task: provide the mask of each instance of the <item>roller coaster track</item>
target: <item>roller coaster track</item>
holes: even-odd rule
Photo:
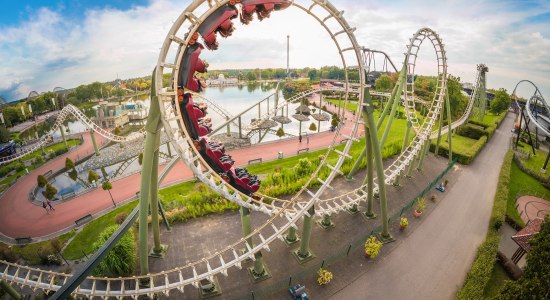
[[[283,235],[304,216],[313,217],[313,213],[320,215],[336,213],[366,199],[366,185],[340,196],[328,199],[320,198],[325,191],[331,188],[330,183],[339,174],[344,160],[351,157],[348,153],[353,142],[358,142],[358,126],[364,124],[361,114],[362,107],[373,103],[363,103],[363,92],[366,88],[361,62],[362,52],[353,33],[355,29],[351,28],[340,12],[328,1],[311,0],[309,6],[302,4],[305,0],[292,2],[293,6],[310,15],[324,27],[336,45],[344,67],[347,88],[348,66],[359,65],[361,82],[357,112],[352,120],[350,133],[345,134],[338,128],[324,158],[300,191],[289,200],[279,199],[261,195],[259,200],[241,193],[221,179],[209,166],[195,148],[179,111],[179,105],[173,105],[178,91],[162,86],[162,75],[166,69],[173,70],[173,82],[178,83],[177,62],[181,61],[186,46],[202,22],[220,7],[227,4],[230,0],[210,1],[197,0],[192,3],[174,23],[166,38],[157,64],[155,89],[158,93],[162,122],[167,135],[179,156],[192,171],[197,178],[230,201],[247,208],[269,214],[269,219],[248,235],[197,261],[157,273],[123,278],[105,278],[89,277],[73,291],[73,295],[107,298],[137,297],[141,295],[168,294],[175,289],[183,293],[185,286],[190,285],[197,287],[202,279],[211,279],[218,274],[228,275],[228,269],[232,267],[242,268],[242,262],[248,259],[255,260],[254,254],[262,250],[270,252],[270,244],[277,239],[283,239]],[[414,75],[416,56],[421,43],[426,39],[432,43],[436,51],[438,66],[437,88],[426,117],[422,123],[416,116],[413,84],[408,84],[403,90],[406,114],[417,134],[411,143],[383,173],[384,178],[377,179],[385,184],[390,184],[419,154],[421,148],[429,137],[444,102],[447,66],[445,49],[439,36],[431,29],[423,28],[414,35],[408,48],[405,60],[407,74]],[[50,291],[58,290],[72,275],[1,262],[1,278],[19,285]],[[336,33],[326,22],[332,18],[340,28]],[[316,191],[309,190],[308,186],[315,180],[322,184]],[[319,175],[321,168],[329,168],[330,174],[322,179]],[[180,38],[179,28],[190,28],[185,38]],[[336,161],[329,164],[328,158],[331,153],[337,153]],[[342,150],[334,148],[343,138],[346,142]],[[149,281],[149,286],[139,286],[140,281]],[[313,91],[309,91],[294,98],[304,97]],[[169,57],[168,53],[176,53],[175,57]],[[372,114],[368,120],[372,125]],[[374,193],[380,188],[376,184]],[[246,249],[242,253],[236,249]],[[252,245],[246,242],[253,239]],[[348,101],[346,92],[345,105]],[[175,48],[176,52],[168,51]]]
[[[62,126],[64,121],[71,115],[78,119],[87,127],[109,140],[116,142],[125,142],[145,136],[145,130],[143,129],[136,133],[126,136],[118,136],[102,128],[96,124],[87,117],[77,108],[69,103],[60,111],[55,122],[50,131],[41,137],[39,141],[32,146],[27,148],[20,152],[12,155],[0,158],[0,165],[9,163],[25,156],[38,150],[43,146],[46,145],[55,132]]]
[[[545,111],[550,113],[550,108],[545,100],[536,84],[529,80],[520,80],[516,85],[512,93],[512,99],[514,99],[515,104],[518,108],[518,111],[521,111],[521,107],[522,105],[518,102],[518,98],[516,94],[518,88],[522,83],[526,83],[532,85],[535,89],[533,94],[527,101],[525,105],[525,111],[527,114],[527,116],[534,125],[548,137],[550,137],[550,129],[540,123],[539,119],[536,114],[532,113],[535,111],[535,106],[540,106],[547,110]]]

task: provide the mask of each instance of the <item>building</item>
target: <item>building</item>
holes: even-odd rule
[[[130,122],[131,121],[138,121],[147,118],[148,112],[147,108],[144,105],[143,101],[129,101],[125,103],[123,103],[124,105],[125,110],[127,110]]]
[[[116,103],[110,103],[105,101],[99,102],[99,106],[96,110],[96,116],[91,120],[99,126],[105,128],[110,128],[121,127],[129,123],[129,119],[128,112],[123,105]]]
[[[226,77],[222,74],[219,74],[218,78],[216,79],[207,79],[206,81],[206,85],[209,86],[220,86],[231,85],[235,85],[238,83],[238,79],[236,78],[224,78]]]

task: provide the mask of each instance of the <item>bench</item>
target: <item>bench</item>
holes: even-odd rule
[[[80,226],[90,221],[91,219],[92,221],[92,215],[90,214],[87,215],[81,218],[76,220],[75,223],[78,226]]]

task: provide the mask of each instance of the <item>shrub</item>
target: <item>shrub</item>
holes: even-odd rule
[[[50,184],[48,183],[46,186],[46,188],[42,193],[47,199],[52,200],[55,196],[57,194],[58,190]]]
[[[88,182],[91,183],[98,180],[99,179],[99,175],[95,172],[93,170],[89,170],[88,175]]]
[[[400,220],[400,227],[402,228],[406,228],[408,225],[408,219],[405,217],[401,217]]]
[[[68,170],[73,169],[75,166],[74,162],[69,158],[67,157],[65,161],[65,168]]]
[[[380,249],[382,246],[382,242],[378,241],[378,240],[375,236],[371,236],[366,240],[365,245],[365,255],[373,259],[377,257],[379,254]]]
[[[317,128],[316,124],[312,122],[309,127],[309,130],[312,131],[316,131],[317,129]]]
[[[136,249],[135,238],[132,232],[126,232],[119,241],[108,253],[102,261],[92,271],[92,275],[101,277],[112,276],[127,276],[132,274],[135,268],[136,262]],[[100,249],[116,230],[118,226],[110,226],[101,233],[97,241],[93,245],[94,252]]]
[[[56,150],[55,151],[55,155],[53,156],[58,156],[64,154],[68,152],[68,149],[66,148],[61,148]]]
[[[78,174],[76,170],[74,169],[72,169],[72,170],[68,172],[68,174],[69,178],[70,178],[74,181],[76,181],[78,177]]]
[[[484,130],[476,126],[469,124],[464,124],[457,129],[457,133],[462,136],[477,140],[482,136],[485,135],[489,135]]]
[[[22,171],[26,168],[25,164],[21,163],[18,163],[15,168],[16,171],[18,172]]]
[[[322,268],[320,268],[317,274],[318,274],[319,278],[318,276],[317,283],[318,281],[319,285],[323,285],[327,284],[332,280],[333,276],[332,272]]]
[[[0,260],[5,260],[9,262],[15,263],[18,259],[18,254],[13,251],[12,247],[8,246],[5,245],[0,243]]]
[[[120,213],[115,216],[115,223],[118,224],[122,224],[124,222],[128,215],[127,213]]]
[[[42,188],[46,186],[47,183],[48,185],[48,180],[42,175],[38,175],[37,178],[37,183],[40,188]]]
[[[306,158],[302,158],[304,159],[299,159],[298,164],[294,167],[298,176],[302,176],[310,173],[312,165],[312,163]]]
[[[143,152],[141,153],[140,153],[138,157],[138,161],[139,165],[142,165],[143,159],[143,154],[144,156]]]
[[[277,130],[276,135],[279,137],[283,137],[285,134],[284,129],[281,127]]]
[[[415,208],[416,211],[418,212],[422,212],[424,211],[426,207],[426,203],[424,198],[423,197],[419,197],[421,198],[418,198]]]

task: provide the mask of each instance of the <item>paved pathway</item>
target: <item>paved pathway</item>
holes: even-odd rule
[[[332,295],[330,299],[453,299],[457,290],[462,284],[474,258],[478,247],[485,237],[492,207],[501,164],[509,145],[510,129],[513,123],[513,117],[511,113],[496,132],[489,143],[472,164],[464,168],[456,182],[438,206],[420,226],[401,242],[399,246],[385,258],[373,264],[359,277],[342,290]]]
[[[532,196],[522,196],[516,200],[518,212],[523,221],[527,224],[531,220],[535,218],[544,218],[545,215],[550,215],[550,201],[540,198]]]
[[[44,209],[31,203],[28,199],[28,193],[36,184],[36,176],[51,170],[60,170],[64,165],[65,157],[70,156],[73,160],[77,157],[82,157],[93,150],[91,141],[89,141],[89,134],[85,134],[85,143],[77,149],[41,167],[22,178],[4,194],[0,200],[0,233],[11,238],[24,237],[41,237],[72,228],[74,227],[75,221],[89,214],[95,215],[112,207],[111,199],[106,191],[98,188],[73,199],[55,206],[56,211],[47,216]],[[308,147],[312,150],[325,148],[330,145],[334,137],[334,132],[324,132],[310,135],[309,145],[304,138],[300,144],[297,138],[284,139],[279,141],[269,142],[236,150],[228,151],[235,161],[235,165],[246,165],[249,160],[260,158],[266,161],[277,159],[278,152],[283,150],[285,157],[295,155],[298,150]],[[134,198],[140,187],[140,173],[134,174],[114,181],[111,192],[116,204]],[[180,161],[170,172],[164,180],[162,186],[168,186],[192,178],[194,174]],[[348,122],[343,130],[348,133],[351,127],[351,122]],[[353,114],[346,112],[346,118],[351,119]],[[96,134],[99,143],[103,139]],[[160,173],[165,166],[158,168]]]

